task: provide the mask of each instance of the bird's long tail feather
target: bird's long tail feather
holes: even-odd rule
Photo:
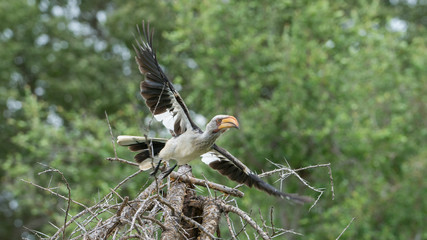
[[[159,152],[163,149],[167,140],[166,139],[135,136],[122,135],[117,137],[117,143],[122,146],[127,146],[132,151],[138,153],[134,157],[135,161],[139,163],[139,168],[145,171],[156,167],[160,160],[158,157]]]

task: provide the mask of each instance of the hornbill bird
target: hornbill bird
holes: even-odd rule
[[[216,139],[230,128],[239,128],[239,123],[235,117],[227,115],[217,115],[208,123],[204,131],[196,125],[190,116],[188,108],[179,94],[158,63],[156,53],[153,47],[154,30],[150,32],[149,23],[146,27],[143,22],[142,32],[137,28],[140,39],[136,39],[136,45],[133,46],[136,53],[136,60],[140,72],[145,76],[140,85],[140,92],[146,104],[156,119],[161,122],[172,133],[172,138],[168,139],[152,138],[133,136],[118,136],[117,143],[122,146],[128,146],[131,151],[137,152],[134,158],[139,164],[140,170],[147,170],[154,168],[154,172],[158,171],[161,161],[175,160],[179,166],[201,157],[202,161],[223,175],[236,182],[255,187],[272,195],[299,203],[310,202],[312,198],[282,192],[265,182],[240,161],[225,149],[215,144]],[[170,173],[176,166],[176,164],[165,173]]]

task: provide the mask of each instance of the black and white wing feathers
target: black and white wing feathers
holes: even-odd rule
[[[267,193],[271,195],[290,200],[298,203],[302,203],[311,202],[312,198],[295,194],[284,193],[262,180],[258,175],[253,172],[239,160],[223,148],[220,147],[215,144],[213,147],[214,150],[202,155],[202,161],[207,164],[212,168],[216,170],[223,175],[227,176],[231,180],[244,184],[250,187],[254,187]]]
[[[134,45],[135,52],[137,54],[135,58],[141,72],[146,78],[140,83],[141,94],[150,110],[158,121],[162,122],[165,127],[170,130],[174,136],[178,136],[190,128],[200,130],[200,128],[194,123],[190,117],[189,112],[184,102],[170,81],[162,70],[157,60],[156,53],[153,47],[153,39],[154,31],[150,32],[149,25],[148,23],[146,27],[144,23],[142,23],[142,34],[138,26],[137,28],[140,39],[136,41],[136,46]]]

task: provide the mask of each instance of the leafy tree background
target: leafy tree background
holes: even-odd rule
[[[48,222],[62,225],[66,203],[19,180],[25,179],[44,186],[58,187],[57,192],[67,194],[59,176],[38,173],[46,169],[41,163],[60,169],[70,183],[73,198],[90,206],[123,178],[134,172],[134,168],[106,161],[114,152],[104,112],[108,113],[114,134],[144,134],[150,117],[138,93],[141,77],[133,60],[132,42],[136,24],[145,18],[155,29],[155,44],[161,64],[179,88],[188,106],[198,114],[209,119],[217,112],[238,116],[242,130],[229,132],[220,142],[253,169],[268,171],[273,168],[266,158],[285,165],[285,158],[294,167],[332,162],[336,195],[332,202],[330,190],[310,213],[307,206],[295,207],[254,190],[244,189],[245,197],[237,201],[242,209],[266,212],[274,204],[276,225],[291,228],[306,235],[297,239],[335,239],[352,218],[357,218],[345,233],[346,239],[426,239],[425,216],[427,210],[425,173],[427,169],[427,46],[427,2],[395,0],[385,1],[224,1],[108,1],[0,0],[0,6],[0,138],[2,143],[0,147],[0,239],[35,238],[25,227],[49,233],[56,231]],[[329,185],[327,171],[320,169],[304,173],[304,177],[319,188]],[[194,163],[194,174],[222,183],[233,185],[203,164]],[[141,174],[119,192],[124,195],[135,196],[147,179],[146,174]],[[286,184],[286,191],[314,195],[291,179]],[[132,155],[126,149],[117,148],[119,157],[131,159]],[[167,136],[159,125],[154,125],[150,134]],[[72,206],[71,213],[78,212],[79,208]]]

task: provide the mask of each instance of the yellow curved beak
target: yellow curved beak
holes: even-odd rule
[[[218,129],[231,128],[235,128],[239,129],[239,124],[237,120],[234,116],[229,116],[223,119],[222,119],[221,123],[218,127]]]

